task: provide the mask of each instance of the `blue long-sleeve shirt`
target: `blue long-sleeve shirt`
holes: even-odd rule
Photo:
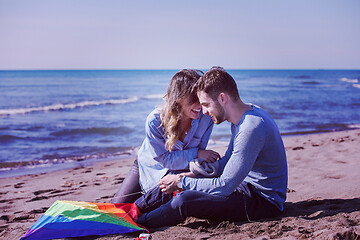
[[[288,177],[287,172],[287,161],[283,142],[278,129],[274,121],[268,113],[259,107],[253,106],[253,109],[245,112],[237,125],[231,124],[232,135],[231,140],[225,155],[220,161],[221,175],[216,178],[198,178],[182,177],[182,189],[188,189],[202,191],[217,195],[227,196],[236,190],[243,181],[251,184],[255,187],[255,191],[282,210],[286,197],[287,181]]]
[[[189,130],[183,141],[177,141],[170,153],[165,147],[165,133],[163,127],[161,126],[160,111],[159,109],[154,109],[148,116],[146,120],[145,127],[146,136],[138,153],[138,157],[140,180],[140,184],[143,190],[146,192],[156,186],[162,177],[166,174],[168,170],[179,170],[188,169],[189,163],[191,160],[197,157],[198,149],[205,149],[209,140],[213,126],[213,122],[210,116],[204,115],[201,110],[199,119],[193,119]]]

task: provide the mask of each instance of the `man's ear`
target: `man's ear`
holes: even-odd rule
[[[229,97],[228,95],[224,93],[220,93],[218,97],[218,101],[221,106],[222,104],[222,106],[228,102],[228,97]]]

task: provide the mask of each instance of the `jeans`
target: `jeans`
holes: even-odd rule
[[[154,210],[159,207],[163,204],[167,203],[168,201],[172,199],[173,195],[174,194],[166,194],[162,192],[159,185],[157,185],[138,199],[135,202],[138,208],[141,213],[145,213]],[[166,175],[171,174],[177,174],[185,172],[188,172],[188,170],[169,170]]]
[[[255,220],[267,218],[271,218],[279,216],[281,212],[276,206],[262,197],[254,191],[254,187],[252,185],[245,183],[241,183],[240,189],[225,197],[223,196],[218,196],[203,192],[191,190],[187,190],[179,193],[176,196],[166,199],[159,197],[159,193],[156,189],[154,192],[150,191],[149,194],[154,193],[154,198],[144,197],[144,199],[152,199],[148,205],[141,203],[139,209],[145,206],[145,209],[150,210],[150,212],[144,212],[136,222],[146,227],[156,228],[159,227],[175,225],[182,222],[188,217],[193,217],[218,221],[238,221]],[[150,204],[154,203],[157,208],[152,210]],[[167,203],[163,204],[159,207],[160,202],[166,202],[168,199]],[[153,200],[157,198],[159,200]]]
[[[117,192],[111,201],[111,203],[132,203],[137,199],[142,196],[141,189],[139,182],[139,170],[138,163],[137,159],[136,159],[133,164],[124,180],[121,184]]]
[[[157,185],[157,186],[148,192],[135,201],[139,211],[142,213],[144,213],[152,211],[171,200],[173,196],[173,194],[166,194],[162,192],[159,185]]]

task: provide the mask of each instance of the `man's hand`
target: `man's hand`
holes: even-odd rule
[[[173,192],[178,190],[179,189],[177,186],[177,182],[181,180],[182,176],[183,175],[179,174],[177,175],[167,175],[160,180],[159,183],[161,190],[161,191],[167,193],[165,194],[170,194]]]
[[[219,153],[212,150],[205,150],[199,149],[197,154],[197,158],[199,158],[205,160],[207,162],[211,162],[211,163],[216,161],[217,159],[221,158],[220,154]]]

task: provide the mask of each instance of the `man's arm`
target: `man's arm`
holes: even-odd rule
[[[182,188],[188,190],[194,190],[206,192],[217,195],[226,196],[230,195],[240,184],[245,178],[251,170],[258,155],[263,147],[265,140],[265,131],[263,127],[263,122],[258,118],[253,119],[251,118],[244,124],[234,138],[233,145],[233,150],[231,156],[226,164],[220,177],[216,178],[193,178],[184,176],[181,180]],[[169,175],[169,179],[164,178],[160,181],[167,181],[171,178]],[[167,192],[165,187],[163,191]],[[175,178],[172,180],[179,180]]]

